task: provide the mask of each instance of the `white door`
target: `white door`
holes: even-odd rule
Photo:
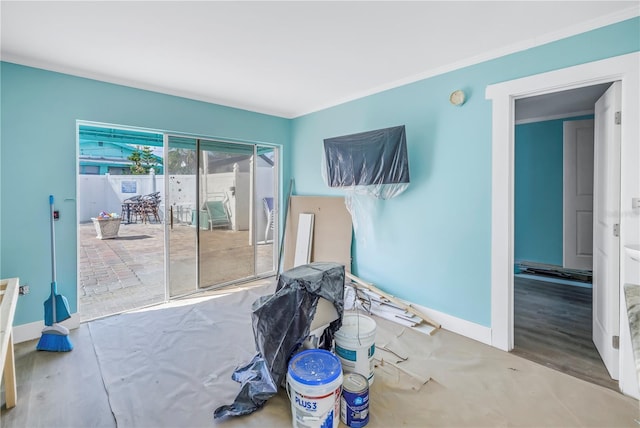
[[[611,377],[615,380],[619,378],[619,361],[617,341],[619,336],[620,309],[619,304],[619,239],[617,230],[620,214],[620,128],[615,114],[621,110],[621,82],[615,82],[595,104],[595,128],[594,151],[595,155],[594,172],[594,232],[593,301],[593,340]]]
[[[563,267],[571,269],[586,270],[592,270],[593,242],[593,204],[594,162],[594,120],[564,121],[563,138],[563,230]]]

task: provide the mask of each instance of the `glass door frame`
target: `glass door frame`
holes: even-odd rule
[[[195,198],[196,202],[195,219],[195,244],[196,266],[194,290],[171,296],[170,288],[171,282],[170,231],[172,219],[169,189],[170,172],[167,164],[164,169],[164,190],[167,203],[165,210],[165,219],[169,217],[165,224],[165,301],[186,296],[203,291],[216,289],[235,284],[243,283],[273,276],[277,273],[277,258],[280,252],[279,231],[280,222],[279,213],[281,194],[280,184],[282,172],[280,159],[282,146],[270,143],[237,140],[171,132],[163,132],[163,144],[164,158],[168,160],[170,138],[190,139],[195,141],[196,163]],[[251,276],[232,280],[200,288],[200,211],[198,207],[200,196],[201,141],[225,144],[235,144],[253,147],[250,178],[250,210],[249,217],[251,233],[251,243],[253,247],[253,272]],[[275,217],[273,231],[272,254],[272,270],[258,273],[258,213],[261,206],[256,199],[256,187],[259,147],[273,150],[273,201]]]

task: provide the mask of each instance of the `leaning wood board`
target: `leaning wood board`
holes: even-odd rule
[[[311,262],[334,262],[343,264],[348,273],[351,269],[352,218],[346,207],[344,197],[316,196],[291,196],[287,222],[285,229],[284,252],[283,270],[290,270],[294,265],[294,258],[297,236],[299,213],[306,213],[314,214],[313,239],[311,253]]]
[[[0,279],[0,372],[0,376],[4,377],[5,389],[6,407],[9,408],[15,407],[17,394],[14,351],[12,332],[13,317],[14,317],[18,294],[19,282],[19,278],[11,278],[9,279]]]
[[[306,213],[301,213],[298,218],[298,224],[296,242],[294,261],[294,267],[309,263],[311,259],[311,251],[313,239],[314,214]]]

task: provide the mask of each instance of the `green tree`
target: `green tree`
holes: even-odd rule
[[[136,145],[136,148],[128,158],[128,159],[134,163],[130,167],[131,173],[135,175],[139,175],[148,174],[151,168],[157,166],[158,164],[157,158],[153,154],[152,149],[148,146],[141,147]]]

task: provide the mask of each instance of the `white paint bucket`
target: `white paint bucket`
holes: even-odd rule
[[[309,349],[293,356],[289,363],[287,375],[287,390],[291,403],[293,428],[337,428],[340,420],[340,404],[341,390],[343,378],[340,360],[329,351],[317,349]]]
[[[363,375],[371,385],[374,380],[374,367],[373,358],[375,351],[375,338],[376,324],[374,320],[366,316],[358,314],[348,314],[343,316],[342,325],[340,329],[335,333],[335,350],[342,364],[343,371],[346,373],[357,373]]]

